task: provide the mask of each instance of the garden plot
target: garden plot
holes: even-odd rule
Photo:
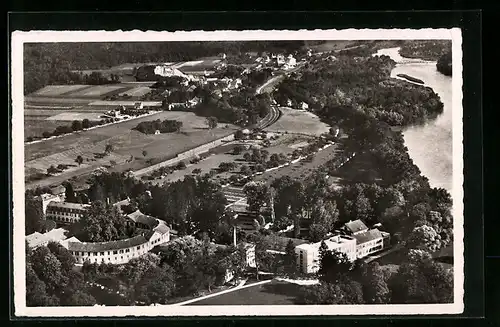
[[[32,95],[43,96],[56,96],[75,91],[87,88],[90,86],[88,85],[49,85],[33,93]]]
[[[307,135],[318,136],[324,133],[328,133],[330,126],[320,121],[319,117],[312,113],[307,111],[287,108],[280,108],[282,115],[278,121],[265,129],[265,131],[287,133],[294,133]]]

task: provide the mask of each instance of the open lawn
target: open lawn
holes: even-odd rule
[[[274,281],[272,282],[242,289],[209,298],[188,304],[189,305],[292,305],[297,304],[299,293],[302,286],[290,283]]]
[[[286,133],[284,132],[303,134],[317,136],[329,131],[330,126],[320,121],[318,117],[311,112],[287,108],[280,108],[282,115],[277,122],[265,129],[266,131],[275,132],[279,132]]]
[[[233,133],[236,127],[229,124],[227,129],[224,124],[210,131],[206,127],[205,118],[196,116],[192,113],[182,112],[160,112],[152,115],[68,135],[33,144],[25,145],[25,170],[26,174],[37,170],[43,173],[51,165],[72,164],[79,154],[85,159],[81,167],[76,167],[64,172],[59,176],[49,179],[53,182],[65,180],[82,173],[87,173],[100,166],[107,165],[114,161],[116,170],[139,169],[150,165],[146,159],[151,159],[153,163],[171,158],[179,153],[210,141]],[[184,122],[180,133],[172,133],[156,135],[146,135],[132,129],[140,122],[163,119],[178,120]],[[103,153],[107,144],[113,145],[114,149],[111,154],[102,158],[97,157]],[[142,155],[143,150],[147,151],[147,158]],[[132,162],[125,162],[132,157]],[[35,184],[42,185],[42,181]],[[44,180],[43,185],[48,185]]]

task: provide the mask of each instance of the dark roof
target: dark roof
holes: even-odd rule
[[[380,238],[382,238],[382,236],[381,232],[377,229],[373,229],[359,234],[353,235],[357,242],[357,245],[361,244]]]
[[[367,230],[368,228],[360,219],[354,221],[350,221],[344,225],[351,233],[361,232],[359,231]]]
[[[134,212],[127,215],[127,217],[137,223],[140,223],[149,226],[150,228],[154,228],[158,225],[158,221],[153,217],[145,215],[138,210]]]
[[[113,250],[123,249],[143,244],[148,242],[144,235],[139,235],[128,239],[106,242],[68,242],[68,250],[71,251],[94,252],[97,252]]]
[[[169,227],[164,224],[160,224],[153,230],[161,234],[165,234],[169,232]]]

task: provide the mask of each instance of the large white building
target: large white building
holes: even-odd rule
[[[319,250],[321,245],[321,241],[316,243],[298,245],[295,250],[297,257],[297,263],[300,270],[305,273],[316,273],[319,269]],[[350,236],[344,235],[336,235],[324,241],[330,251],[334,250],[340,252],[345,253],[352,262],[356,259],[356,240]]]
[[[369,229],[360,219],[346,223],[342,229],[342,234],[336,235],[326,240],[325,243],[329,250],[333,250],[344,253],[348,258],[351,261],[365,257],[369,255],[380,251],[387,247],[390,238],[390,234],[379,230],[377,228]],[[297,264],[300,270],[305,273],[314,273],[318,271],[319,267],[319,250],[321,242],[310,244],[302,244],[297,246],[295,250],[297,257]]]
[[[69,224],[77,222],[83,217],[83,215],[90,206],[91,205],[85,204],[73,203],[67,202],[51,201],[46,207],[46,219],[49,219],[61,224]]]
[[[170,241],[170,229],[164,221],[148,216],[137,211],[128,215],[129,221],[134,224],[137,228],[145,229],[146,231],[140,235],[131,238],[107,242],[82,242],[75,238],[61,244],[67,248],[75,258],[78,264],[82,264],[86,261],[93,263],[100,263],[123,264],[148,252],[156,246],[161,245]]]

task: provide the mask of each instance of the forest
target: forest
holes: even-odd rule
[[[49,84],[71,84],[82,78],[80,74],[70,72],[74,70],[104,69],[118,65],[128,63],[173,62],[194,60],[202,57],[217,56],[222,53],[231,54],[253,51],[280,51],[292,52],[303,46],[303,41],[283,41],[211,42],[157,42],[83,43],[39,43],[25,44],[24,55],[24,68],[25,94],[31,93]]]
[[[439,57],[446,53],[451,53],[452,41],[450,40],[427,40],[423,41],[405,41],[401,47],[400,52],[401,56],[408,58],[417,58],[430,61],[437,61]]]

